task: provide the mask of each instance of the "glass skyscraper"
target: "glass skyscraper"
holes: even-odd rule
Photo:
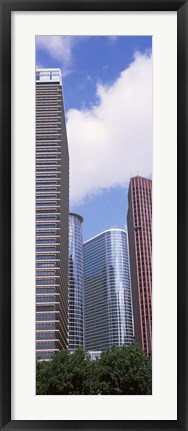
[[[63,100],[61,71],[57,69],[41,69],[36,71],[36,353],[37,359],[49,360],[55,352],[63,348],[67,348],[68,338],[68,261],[69,197],[69,160],[65,120]]]
[[[126,231],[119,229],[110,229],[90,239],[84,243],[84,303],[85,349],[97,351],[110,349],[113,345],[118,346],[122,346],[132,343],[134,339],[133,326],[132,302],[129,263],[129,259],[127,237]]]
[[[83,348],[83,245],[82,226],[83,218],[79,215],[74,213],[70,213],[69,218],[69,291],[68,295],[69,301],[69,308],[68,306],[69,314],[69,328],[68,345],[69,351],[74,351],[79,348]]]
[[[127,216],[130,254],[132,284],[134,317],[135,335],[135,340],[142,348],[145,353],[150,356],[152,351],[152,180],[138,176],[130,179],[128,198],[129,202],[128,217]]]

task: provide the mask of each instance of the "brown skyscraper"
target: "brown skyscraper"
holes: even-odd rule
[[[130,179],[128,198],[129,202],[129,206],[127,219],[128,223],[129,249],[132,285],[133,305],[134,322],[135,330],[135,341],[140,344],[143,350],[146,354],[150,355],[152,350],[152,180],[137,176]]]

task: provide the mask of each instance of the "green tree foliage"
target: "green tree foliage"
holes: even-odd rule
[[[79,349],[72,354],[69,354],[68,351],[63,350],[54,355],[52,361],[47,362],[43,361],[37,363],[36,383],[38,396],[47,394],[52,395],[120,395],[149,395],[152,391],[152,376],[151,363],[147,356],[142,351],[139,347],[134,344],[129,346],[125,346],[120,348],[114,347],[110,350],[102,353],[101,358],[94,361],[90,360],[83,350]]]
[[[147,356],[135,345],[119,348],[114,347],[109,351],[102,353],[100,361],[100,373],[99,377],[100,387],[100,393],[103,395],[138,395],[151,394],[151,364]]]
[[[40,362],[38,360],[36,368],[36,393],[39,394],[48,394],[48,387],[49,379],[51,375],[51,363],[46,361]]]

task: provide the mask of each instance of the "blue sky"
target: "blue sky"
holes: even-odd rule
[[[151,54],[152,44],[152,38],[143,36],[126,37],[85,37],[41,36],[36,38],[36,67],[61,68],[63,77],[63,89],[70,160],[70,210],[79,213],[84,217],[83,234],[85,240],[111,227],[126,228],[127,202],[127,196],[129,177],[139,174],[148,177],[152,177],[152,58]]]

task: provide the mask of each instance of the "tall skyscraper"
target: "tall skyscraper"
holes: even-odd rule
[[[68,315],[69,313],[69,328],[68,345],[69,351],[74,351],[79,348],[83,348],[83,245],[82,226],[83,218],[79,215],[74,213],[70,213],[69,218],[69,292],[68,296],[69,300]]]
[[[68,339],[68,261],[69,197],[69,160],[65,120],[62,90],[62,81],[60,69],[42,69],[36,71],[36,355],[38,359],[50,359],[56,351],[67,347]]]
[[[90,239],[84,243],[84,315],[85,337],[85,350],[97,351],[110,349],[113,345],[118,346],[122,346],[133,342],[133,327],[132,304],[129,265],[127,234],[124,230],[118,229],[109,229]]]
[[[146,354],[150,355],[152,350],[152,180],[137,176],[130,180],[128,196],[129,204],[128,215],[127,219],[128,223],[128,231],[130,256],[131,278],[133,298],[134,328],[135,326],[135,339],[138,344],[140,344],[143,350]]]

